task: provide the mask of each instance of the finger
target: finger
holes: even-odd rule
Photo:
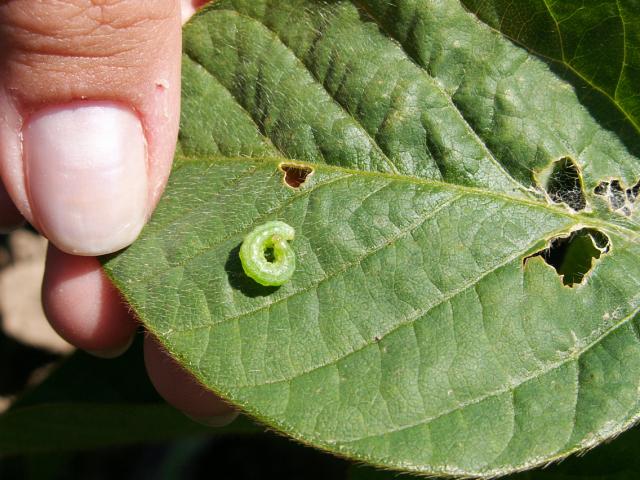
[[[208,0],[181,0],[182,16],[182,24],[186,23],[197,10],[208,2]]]
[[[0,3],[0,69],[0,172],[10,196],[23,215],[61,250],[78,255],[98,255],[118,250],[134,241],[154,207],[165,185],[174,151],[179,119],[180,78],[180,3],[176,0],[119,0],[108,2],[89,0],[15,0]]]
[[[223,426],[232,422],[237,416],[237,412],[217,396],[200,385],[194,377],[185,370],[168,354],[162,348],[151,335],[146,335],[144,343],[144,355],[147,371],[151,381],[158,392],[169,404],[182,411],[188,416],[199,422],[212,426]]]
[[[128,308],[102,270],[99,261],[92,257],[82,257],[66,254],[50,244],[48,249],[42,291],[42,301],[45,312],[49,321],[58,334],[71,344],[104,358],[113,358],[125,352],[132,342],[136,328],[136,323],[130,314]]]

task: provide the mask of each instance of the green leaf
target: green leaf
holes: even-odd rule
[[[190,420],[182,414],[164,403],[151,386],[143,366],[141,342],[137,342],[127,354],[116,360],[101,360],[82,352],[77,352],[67,359],[42,383],[19,399],[9,411],[0,416],[0,455],[8,455],[50,452],[68,452],[147,442],[154,442],[198,435],[234,433],[252,433],[260,431],[244,417],[235,421],[232,425],[214,431]]]
[[[638,87],[640,80],[640,53],[637,48],[640,41],[640,8],[635,0],[604,1],[600,2],[532,0],[525,2],[514,2],[503,0],[463,0],[464,4],[484,21],[537,54],[567,68],[583,79],[591,88],[600,92],[616,105],[636,129],[640,131],[640,93]]]
[[[638,445],[640,445],[640,428],[633,428],[611,442],[602,445],[582,456],[572,457],[560,463],[529,471],[508,476],[505,480],[632,480],[637,479],[640,472],[640,458],[638,454]],[[354,466],[349,469],[347,480],[412,480],[418,477],[410,475],[400,475],[396,473],[377,470],[368,467]]]
[[[46,378],[35,387],[23,393],[11,407],[16,409],[24,407],[58,403],[134,403],[138,404],[151,403],[160,403],[161,399],[147,377],[144,365],[141,338],[138,338],[124,355],[112,361],[100,359],[81,351],[77,351],[60,362]]]
[[[584,82],[561,72],[479,20],[458,1],[360,0],[220,1],[194,17],[184,34],[183,110],[178,161],[165,196],[138,242],[104,266],[146,327],[202,383],[268,425],[303,442],[348,457],[389,468],[436,475],[495,476],[540,465],[593,446],[623,431],[638,419],[640,378],[640,250],[635,188],[640,172],[632,144],[639,136],[619,121],[620,109],[594,110],[584,102]],[[269,220],[281,220],[295,228],[296,272],[281,288],[263,288],[244,275],[237,253],[245,234]],[[569,287],[540,253],[574,231],[597,239],[598,256],[575,245],[558,261],[570,271],[581,270]],[[289,186],[282,172],[293,169],[314,170],[299,187]],[[571,166],[570,181],[552,182],[554,191],[545,191],[549,174]],[[582,188],[579,202],[570,202],[561,185]]]
[[[102,447],[132,444],[144,442],[155,442],[193,435],[202,435],[207,433],[207,429],[196,424],[165,404],[85,404],[81,403],[63,404],[57,404],[33,406],[12,410],[0,416],[0,453],[6,455],[32,453],[89,450]]]

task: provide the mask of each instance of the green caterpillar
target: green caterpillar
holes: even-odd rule
[[[279,221],[271,221],[257,227],[246,236],[241,246],[239,255],[244,270],[247,275],[258,283],[265,286],[279,286],[291,279],[296,267],[296,260],[295,253],[288,242],[295,238],[295,229],[286,223]]]

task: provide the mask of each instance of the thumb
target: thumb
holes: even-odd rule
[[[134,241],[157,202],[166,182],[174,152],[179,120],[181,28],[180,2],[176,0],[14,0],[0,3],[0,43],[3,47],[0,56],[0,173],[10,196],[23,215],[61,250],[78,255],[99,255],[119,250]]]

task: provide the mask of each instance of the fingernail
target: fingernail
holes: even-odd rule
[[[25,174],[30,204],[37,225],[53,244],[67,253],[78,255],[98,255],[111,253],[127,246],[137,238],[145,222],[147,210],[146,142],[140,121],[132,111],[112,102],[76,102],[71,104],[46,108],[31,117],[23,132]]]
[[[203,425],[210,427],[218,428],[226,426],[232,423],[239,416],[239,412],[234,411],[229,413],[221,415],[203,418],[204,417],[196,417],[185,414],[188,418],[194,421]]]

